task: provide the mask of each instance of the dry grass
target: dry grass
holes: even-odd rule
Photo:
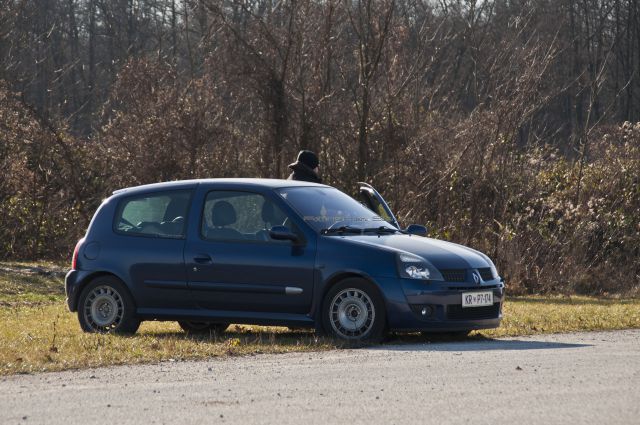
[[[219,336],[196,337],[186,335],[175,322],[144,322],[135,336],[87,334],[80,330],[76,315],[68,312],[62,304],[33,306],[19,306],[0,308],[0,375],[70,369],[108,365],[141,363],[171,360],[201,359],[222,356],[324,350],[336,347],[331,342],[320,339],[310,332],[293,332],[283,328],[231,326],[231,331]]]
[[[0,272],[0,375],[82,368],[96,366],[207,358],[221,356],[325,350],[337,348],[336,342],[317,337],[311,332],[304,331],[294,332],[286,328],[247,326],[232,326],[226,334],[201,337],[186,336],[174,322],[144,322],[136,336],[96,335],[81,332],[76,315],[68,312],[63,304],[62,284],[59,277],[19,272]],[[485,338],[563,332],[633,328],[640,328],[640,299],[622,300],[581,297],[520,297],[508,299],[504,307],[505,318],[500,329],[475,332],[471,338]],[[395,343],[424,342],[424,337],[416,335],[404,335],[391,340]]]
[[[589,297],[536,297],[523,297],[509,298],[504,306],[504,319],[499,329],[480,332],[485,336],[490,337],[515,336],[545,333],[552,333],[640,328],[640,299],[604,299]]]
[[[0,262],[0,306],[47,304],[55,302],[64,298],[64,292],[63,281],[64,269],[62,265],[45,262]]]

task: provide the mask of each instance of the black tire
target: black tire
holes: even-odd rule
[[[350,343],[376,343],[382,340],[386,327],[386,313],[383,300],[376,288],[370,283],[363,279],[357,278],[348,278],[333,286],[327,293],[322,303],[322,322],[325,333],[333,337]]]
[[[134,301],[124,282],[113,276],[100,276],[89,283],[81,292],[78,304],[78,318],[83,331],[93,333],[135,334],[140,325],[140,321],[136,316],[136,309]]]
[[[225,332],[229,325],[228,323],[214,323],[208,322],[186,321],[178,321],[178,323],[183,330],[188,334],[201,335],[220,335]]]

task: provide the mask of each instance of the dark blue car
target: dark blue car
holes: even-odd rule
[[[421,236],[427,232],[423,226],[413,225],[403,231],[382,197],[370,185],[360,184],[361,203],[332,187],[313,183],[260,179],[212,179],[160,183],[119,190],[103,202],[95,214],[84,237],[76,246],[71,270],[65,278],[68,309],[76,311],[83,331],[134,333],[142,320],[177,320],[186,332],[223,332],[230,323],[273,325],[314,328],[344,340],[379,340],[386,331],[465,332],[475,329],[499,327],[505,285],[488,256],[464,246]]]

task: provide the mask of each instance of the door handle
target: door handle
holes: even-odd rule
[[[193,259],[196,263],[203,264],[207,264],[212,262],[212,259],[210,255],[206,254],[196,254]]]

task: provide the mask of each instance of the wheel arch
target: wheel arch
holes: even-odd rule
[[[316,318],[321,324],[322,307],[324,304],[324,300],[328,292],[337,284],[349,278],[358,278],[365,281],[371,285],[383,301],[383,307],[387,313],[388,311],[387,304],[387,300],[379,284],[370,276],[364,273],[355,271],[343,271],[331,276],[326,282],[323,288],[320,300],[316,313]],[[388,326],[388,313],[385,316],[385,325]]]
[[[83,279],[78,282],[76,290],[74,292],[72,300],[71,298],[70,309],[71,311],[76,312],[78,308],[79,299],[85,287],[89,284],[96,279],[101,277],[110,276],[115,278],[121,281],[129,293],[135,304],[135,299],[132,294],[130,289],[126,283],[126,281],[116,274],[111,272],[101,270],[99,271],[95,271],[83,277]]]

